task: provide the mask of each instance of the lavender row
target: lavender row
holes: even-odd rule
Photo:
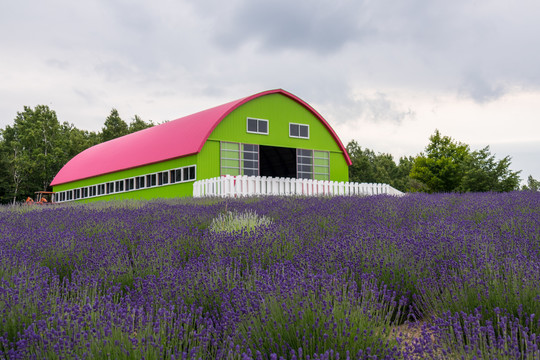
[[[4,208],[0,210],[0,359],[163,359],[297,359],[442,358],[446,357],[515,359],[538,358],[540,339],[540,196],[530,191],[504,194],[411,195],[401,198],[382,196],[359,198],[257,198],[238,200],[169,201],[108,203],[80,206],[66,205],[43,208]],[[212,220],[227,212],[254,213],[271,220],[258,228],[232,232],[211,230]]]

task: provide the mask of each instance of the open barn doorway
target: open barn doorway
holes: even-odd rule
[[[277,147],[260,145],[259,148],[259,172],[260,176],[277,177],[296,178],[296,149],[292,148]]]

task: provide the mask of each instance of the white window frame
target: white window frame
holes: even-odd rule
[[[308,139],[310,138],[310,128],[309,124],[291,123],[289,123],[289,137],[293,138]],[[294,125],[298,126],[298,134],[300,135],[296,136],[292,135],[291,130],[291,126],[292,126]],[[303,127],[307,127],[307,131],[308,133],[307,137],[301,136],[300,133],[301,133],[300,128]]]
[[[269,120],[265,119],[254,118],[252,117],[248,117],[246,120],[246,132],[248,133],[265,135],[269,135]],[[257,121],[257,131],[250,131],[249,128],[249,122],[250,120],[254,120]],[[262,122],[266,123],[266,132],[259,131],[260,125],[259,127],[260,122]]]

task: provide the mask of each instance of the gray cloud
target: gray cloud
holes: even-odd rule
[[[377,123],[391,123],[395,125],[400,125],[406,121],[414,120],[416,116],[415,112],[404,104],[392,99],[389,95],[382,92],[378,92],[373,94],[361,94],[353,95],[350,89],[342,91],[337,90],[327,97],[318,99],[314,101],[324,114],[331,115],[335,123],[354,123],[360,121],[365,121]]]
[[[496,100],[508,92],[508,90],[503,85],[495,83],[496,80],[488,80],[478,72],[474,73],[470,73],[466,75],[460,91],[462,95],[472,98],[475,101],[479,103],[487,103]]]
[[[254,41],[258,43],[262,49],[269,51],[287,49],[311,51],[320,54],[336,51],[350,41],[356,41],[363,36],[363,32],[370,31],[363,28],[362,9],[364,5],[364,1],[342,0],[329,2],[306,0],[290,1],[286,0],[266,1],[257,1],[245,1],[237,3],[230,17],[222,22],[222,27],[215,37],[215,41],[223,47],[237,47],[247,42]]]
[[[36,59],[56,70],[55,76],[62,75],[64,83],[88,82],[85,88],[104,86],[99,81],[117,84],[117,96],[146,98],[155,93],[208,98],[210,102],[236,98],[250,92],[281,86],[318,103],[336,103],[345,118],[353,119],[360,112],[374,121],[398,122],[412,115],[407,106],[397,104],[389,97],[390,89],[460,94],[481,103],[493,101],[515,88],[540,89],[540,53],[536,34],[540,31],[537,16],[540,6],[535,0],[523,0],[518,6],[505,0],[451,1],[416,0],[394,1],[343,0],[329,1],[318,0],[274,1],[249,0],[147,1],[104,0],[82,3],[63,0],[55,0],[45,3],[23,0],[6,4],[6,11],[0,14],[1,46],[20,69],[36,65],[27,59]],[[51,74],[43,73],[40,82],[54,89],[57,81]],[[372,94],[360,100],[349,98],[350,89]],[[0,60],[2,67],[16,74],[17,70]]]

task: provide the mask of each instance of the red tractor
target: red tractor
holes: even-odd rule
[[[27,198],[25,203],[29,205],[32,204],[40,204],[38,205],[50,204],[54,203],[54,196],[55,192],[41,191],[37,191],[35,196],[35,200],[34,200],[30,197]]]

